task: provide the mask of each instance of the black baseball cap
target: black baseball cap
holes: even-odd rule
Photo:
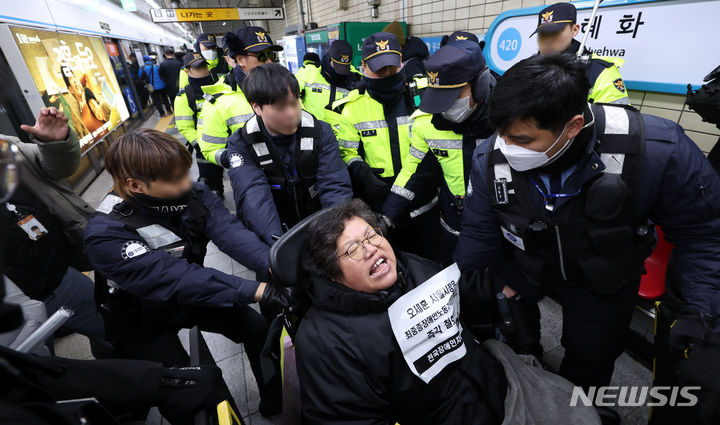
[[[197,42],[198,44],[202,44],[203,46],[208,48],[212,48],[216,47],[216,43],[214,35],[209,34],[205,33],[202,33],[197,36]]]
[[[268,49],[268,48],[274,51],[279,51],[283,50],[283,47],[278,45],[273,44],[272,39],[264,28],[257,26],[252,26],[239,29],[235,33],[240,40],[243,46],[242,53],[251,52],[259,52]]]
[[[448,43],[452,42],[457,41],[469,40],[477,43],[480,41],[476,35],[469,32],[461,31],[456,31],[451,34],[441,43],[441,47]]]
[[[333,69],[339,74],[344,75],[349,75],[352,73],[350,65],[351,65],[353,54],[352,46],[346,41],[342,40],[334,40],[330,46],[327,54],[333,65]]]
[[[482,50],[477,42],[465,40],[451,42],[437,50],[434,54],[429,57],[425,64],[429,82],[421,101],[420,108],[424,112],[436,114],[446,111],[458,97],[460,92],[466,84],[477,76],[485,67],[485,61]]]
[[[551,33],[560,31],[568,24],[574,25],[577,20],[577,11],[575,6],[569,3],[557,3],[544,8],[538,15],[538,26],[531,36],[537,33]]]
[[[184,55],[183,58],[183,66],[186,68],[192,67],[194,68],[203,66],[207,66],[207,62],[202,55],[196,52],[192,52]]]
[[[395,35],[385,32],[380,32],[369,35],[364,41],[362,47],[362,59],[368,66],[373,73],[386,66],[396,66],[400,67],[402,63],[401,47]]]

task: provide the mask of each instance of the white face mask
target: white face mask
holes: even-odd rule
[[[502,137],[498,136],[496,142],[496,146],[503,154],[511,167],[517,171],[521,172],[541,167],[551,163],[562,155],[570,146],[573,142],[574,138],[567,141],[564,147],[550,157],[546,154],[552,150],[559,141],[565,131],[567,124],[566,124],[558,137],[548,149],[542,152],[532,150],[516,145],[507,145],[505,141]]]
[[[456,123],[464,122],[474,111],[477,105],[470,107],[470,94],[466,97],[457,99],[446,111],[442,113],[442,116],[449,121]]]
[[[217,51],[213,49],[209,49],[211,50],[203,50],[201,51],[201,55],[207,60],[215,60],[217,57]]]

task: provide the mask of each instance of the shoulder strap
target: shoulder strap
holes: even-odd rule
[[[235,79],[234,73],[231,71],[226,75],[225,80],[225,84],[229,85],[231,87],[232,91],[237,91],[236,89],[238,85]]]
[[[123,202],[123,199],[113,193],[109,193],[103,200],[97,208],[96,213],[106,214],[110,214],[115,206]]]
[[[274,175],[284,176],[279,160],[274,151],[263,135],[261,125],[257,115],[253,115],[245,124],[241,130],[242,139],[250,151],[259,167],[265,172]]]
[[[127,201],[123,201],[114,205],[108,215],[112,218],[123,223],[126,228],[138,234],[152,250],[167,245],[178,242],[181,238],[168,229],[154,222],[147,217],[135,213],[134,209]]]
[[[171,230],[155,222],[149,217],[136,213],[133,207],[127,202],[114,195],[107,195],[108,204],[121,200],[110,208],[110,212],[106,214],[114,219],[123,223],[126,228],[138,234],[151,249],[166,249],[182,245],[186,242],[193,246],[191,252],[187,252],[184,256],[190,261],[201,263],[202,257],[196,259],[201,253],[204,257],[202,244],[207,242],[203,235],[204,224],[207,219],[207,211],[202,201],[198,187],[193,186],[194,192],[188,204],[189,217],[187,223],[183,225],[181,231],[186,235],[187,241]],[[99,207],[97,212],[102,212]],[[102,201],[101,206],[106,203]]]
[[[196,97],[190,93],[192,93],[193,92],[189,91],[188,90],[187,97],[189,106],[193,112],[194,114],[194,118],[196,122],[196,127],[197,125],[197,118],[198,110],[196,102]]]
[[[286,178],[281,159],[271,144],[266,141],[258,118],[255,114],[246,123],[241,131],[242,139],[255,159],[259,167],[269,176]],[[317,171],[317,158],[319,151],[322,131],[316,119],[309,113],[303,110],[300,126],[296,135],[297,139],[295,157],[295,167],[305,170],[303,178],[308,178],[315,175]],[[313,170],[307,170],[308,159],[314,160]]]
[[[603,163],[606,167],[605,173],[620,174],[633,194],[637,194],[640,179],[642,172],[642,163],[645,147],[645,127],[643,118],[641,113],[631,106],[623,105],[591,104],[595,122],[594,124],[598,141],[596,145],[596,151],[600,156]]]
[[[337,88],[336,84],[331,83],[330,86],[330,90],[329,101],[327,105],[326,104],[325,109],[332,110],[332,106],[334,102],[336,94]]]
[[[520,179],[513,179],[515,173],[500,150],[489,144],[487,153],[486,173],[488,181],[487,183],[492,193],[490,197],[490,203],[493,208],[497,208],[498,206],[510,203],[510,195],[516,193],[518,183]]]
[[[214,104],[217,100],[219,98],[226,93],[213,93],[215,94],[204,93],[202,97],[208,102],[212,104]]]
[[[322,131],[319,122],[313,115],[303,109],[302,114],[301,124],[296,136],[299,142],[296,144],[295,161],[296,167],[302,178],[309,179],[314,178],[317,174],[318,157],[322,136]]]

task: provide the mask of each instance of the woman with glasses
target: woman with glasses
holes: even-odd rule
[[[480,344],[475,336],[457,324],[458,297],[474,299],[477,294],[470,293],[464,278],[452,274],[453,265],[442,271],[439,265],[416,255],[395,251],[380,229],[377,217],[363,201],[357,199],[329,208],[309,224],[302,266],[313,275],[307,287],[311,305],[300,322],[295,339],[296,361],[301,397],[303,423],[317,425],[440,425],[532,424],[549,423],[557,425],[600,425],[601,421],[592,405],[571,404],[575,389],[569,381],[544,369],[530,357],[521,358],[502,342],[490,339]],[[430,348],[422,343],[408,347],[409,338],[400,316],[414,315],[415,324],[433,318],[433,324],[416,333],[423,339],[433,327],[442,326],[444,331],[427,338]],[[431,315],[416,315],[423,306],[416,305],[417,294],[428,295]],[[434,316],[447,306],[456,323],[447,323],[448,315]],[[457,354],[444,363],[443,352]],[[439,282],[441,288],[455,287],[443,293],[437,293]],[[452,347],[446,341],[460,341]]]
[[[376,216],[360,199],[332,207],[311,224],[308,233],[309,246],[303,265],[314,274],[308,289],[312,304],[300,324],[295,341],[304,423],[327,424],[500,424],[503,418],[506,383],[502,366],[476,343],[470,335],[463,332],[467,353],[463,358],[448,365],[427,384],[409,369],[395,339],[387,310],[401,296],[424,282],[441,270],[438,265],[413,254],[395,252],[379,227]]]

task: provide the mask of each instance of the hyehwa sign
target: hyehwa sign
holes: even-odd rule
[[[594,2],[587,0],[573,3],[578,8],[578,22],[582,27],[576,39],[580,40],[586,31],[591,31],[586,44],[596,55],[618,57],[626,60],[620,70],[629,89],[676,93],[686,93],[688,83],[699,85],[703,77],[718,65],[720,48],[720,27],[717,23],[718,1],[701,0],[607,0],[602,3],[592,24],[588,23]],[[546,5],[507,11],[498,16],[491,25],[485,39],[489,48],[484,49],[489,68],[502,73],[519,61],[537,53],[537,35],[530,36],[537,26],[537,15]]]

